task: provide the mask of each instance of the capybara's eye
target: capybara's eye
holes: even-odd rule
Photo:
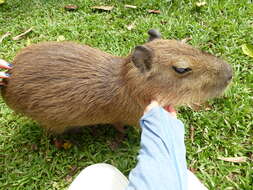
[[[177,68],[176,66],[172,66],[172,67],[177,73],[182,74],[183,74],[192,70],[191,68]]]

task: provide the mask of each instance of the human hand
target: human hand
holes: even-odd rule
[[[176,111],[173,106],[169,105],[167,106],[165,106],[164,109],[170,113],[173,117],[177,117],[177,115]]]
[[[7,70],[12,69],[13,65],[1,59],[0,60],[0,68],[5,69],[9,69]],[[5,72],[0,72],[0,78],[9,78],[10,76],[11,75]],[[5,85],[1,80],[0,82],[0,86],[3,85]]]
[[[161,106],[160,105],[157,101],[153,100],[152,100],[150,104],[145,108],[144,113],[144,114],[148,112],[153,108],[157,106]],[[176,117],[176,110],[170,105],[166,106],[163,108],[170,113],[173,117]]]

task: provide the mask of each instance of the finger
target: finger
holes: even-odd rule
[[[173,106],[169,105],[167,106],[165,106],[164,109],[170,113],[171,113],[172,116],[176,117],[177,116],[176,111]]]
[[[0,68],[7,69],[12,69],[13,65],[9,63],[2,59],[0,59]]]
[[[0,78],[9,78],[10,76],[10,74],[4,72],[0,72]]]

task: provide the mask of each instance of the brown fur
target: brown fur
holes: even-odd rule
[[[2,89],[3,98],[10,108],[31,118],[37,121],[48,130],[57,133],[63,133],[66,129],[81,126],[100,124],[113,124],[117,123],[131,125],[138,125],[138,121],[141,116],[144,109],[151,99],[156,98],[164,105],[170,104],[175,105],[198,103],[202,102],[209,98],[221,94],[229,82],[232,75],[231,67],[221,60],[209,54],[205,53],[190,46],[174,40],[165,40],[157,39],[145,44],[144,47],[148,48],[152,53],[149,62],[151,62],[151,68],[142,71],[133,64],[133,56],[142,57],[134,52],[127,57],[117,57],[88,46],[69,42],[53,42],[41,43],[25,48],[18,54],[13,62],[14,67],[10,72],[11,78],[5,82],[8,82],[7,86]],[[174,71],[172,65],[179,67],[191,67],[192,71],[184,74],[179,74]]]

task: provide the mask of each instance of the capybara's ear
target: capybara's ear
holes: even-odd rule
[[[135,49],[132,55],[132,61],[137,68],[143,73],[149,71],[152,67],[152,63],[154,55],[154,53],[152,49],[147,47],[144,45],[140,46],[135,47]]]
[[[149,37],[148,42],[151,41],[155,40],[156,39],[160,39],[161,37],[161,36],[160,32],[154,29],[152,29],[148,31]]]

